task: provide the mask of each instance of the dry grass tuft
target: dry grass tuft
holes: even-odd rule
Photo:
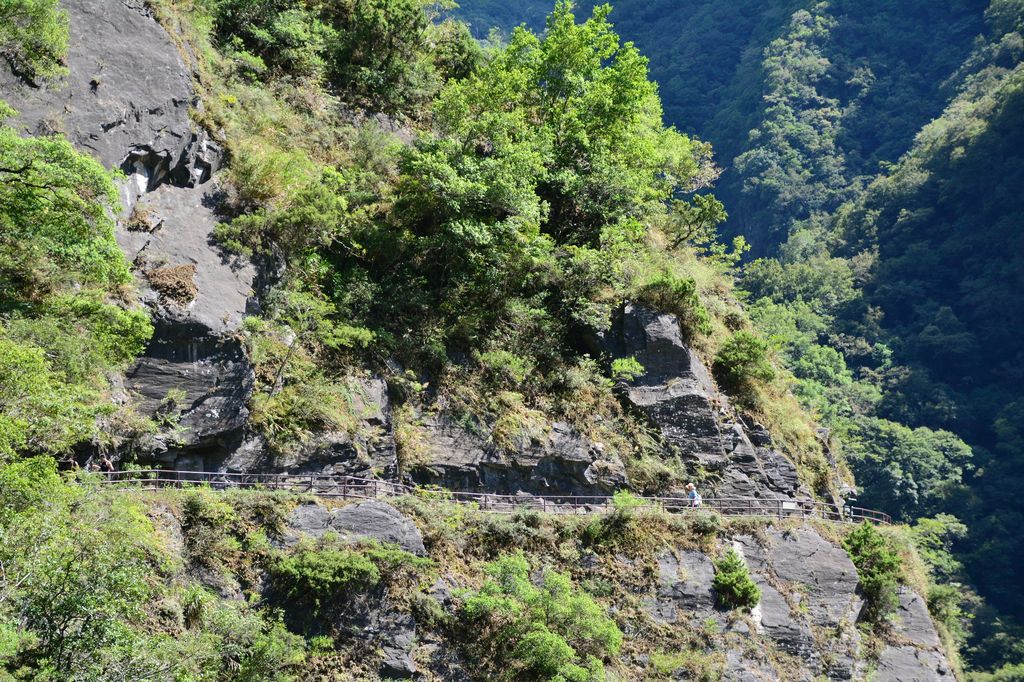
[[[183,265],[158,267],[145,273],[148,280],[153,288],[164,298],[183,306],[187,305],[197,297],[198,289],[194,281],[197,270],[195,264],[185,264]]]

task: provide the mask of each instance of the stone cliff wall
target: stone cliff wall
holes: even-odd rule
[[[123,380],[124,396],[152,415],[175,403],[179,425],[148,444],[147,458],[179,468],[213,468],[397,476],[393,423],[385,385],[379,378],[362,381],[361,435],[321,433],[294,454],[270,460],[266,444],[246,429],[254,374],[237,332],[245,315],[259,311],[253,289],[261,276],[254,262],[224,253],[211,238],[222,200],[215,175],[223,154],[190,119],[189,109],[198,106],[189,73],[173,43],[140,0],[64,0],[71,17],[70,76],[59,82],[34,88],[0,65],[0,95],[21,112],[16,124],[29,135],[62,132],[79,148],[124,174],[118,242],[134,265],[143,304],[151,310],[156,333],[145,353]],[[710,555],[692,548],[668,547],[657,557],[656,575],[636,591],[652,622],[670,627],[682,620],[714,618],[729,680],[862,679],[866,669],[855,624],[860,609],[856,573],[846,554],[811,529],[768,529],[763,536],[738,535],[723,541],[740,549],[763,592],[762,604],[747,618],[729,620],[715,608]],[[728,411],[696,354],[684,344],[674,317],[627,304],[598,343],[610,357],[636,357],[647,371],[624,388],[624,401],[652,422],[671,451],[712,474],[709,493],[774,500],[809,498],[792,463],[776,449],[764,428],[742,423]],[[505,493],[606,494],[629,485],[621,459],[565,424],[556,424],[542,437],[525,439],[510,451],[494,449],[483,430],[464,426],[441,414],[422,417],[427,454],[413,475],[417,482]],[[894,640],[880,653],[875,680],[949,680],[951,673],[920,595],[904,593]],[[335,513],[315,505],[298,508],[290,521],[294,535],[332,531],[396,542],[419,553],[423,546],[411,521],[386,505],[369,503]],[[384,653],[382,672],[402,677],[415,673],[418,642],[414,618],[388,608],[365,609],[357,624]],[[601,559],[584,555],[570,570],[602,576]],[[443,671],[436,667],[436,679],[468,679],[449,655]],[[786,669],[758,648],[759,644],[790,657]],[[443,582],[436,591],[442,604],[451,590]],[[615,557],[626,569],[632,559]],[[430,644],[443,655],[443,642]]]
[[[70,15],[69,76],[37,88],[19,79],[5,66],[0,66],[0,95],[21,114],[14,122],[29,134],[63,133],[79,149],[127,176],[120,183],[123,208],[116,239],[134,265],[144,304],[151,309],[156,332],[143,357],[125,378],[124,389],[137,400],[143,414],[153,414],[180,390],[185,396],[175,398],[180,427],[148,444],[153,459],[188,469],[202,461],[195,453],[224,451],[240,442],[247,415],[246,404],[252,385],[252,371],[235,332],[252,305],[256,269],[250,261],[225,254],[210,237],[216,221],[220,195],[212,175],[221,162],[222,152],[190,118],[189,109],[200,105],[180,53],[141,0],[75,0],[62,3]]]

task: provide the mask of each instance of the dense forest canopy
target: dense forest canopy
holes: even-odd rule
[[[749,293],[749,312],[798,379],[797,393],[840,441],[862,488],[861,500],[907,519],[950,513],[966,522],[967,532],[950,536],[965,567],[956,580],[969,580],[992,605],[976,612],[973,656],[977,666],[1022,660],[1018,632],[1007,617],[1024,617],[1019,585],[1024,551],[1014,530],[1021,516],[1020,403],[1022,305],[1018,294],[1024,274],[1021,216],[1022,150],[1021,74],[1023,5],[1015,1],[909,2],[635,3],[623,0],[611,16],[618,29],[644,49],[665,102],[666,120],[713,143],[723,173],[715,189],[729,216],[724,231],[746,236],[759,258],[744,265],[741,284]],[[487,0],[478,0],[461,11],[479,36],[490,26],[533,20],[526,12],[513,19]]]

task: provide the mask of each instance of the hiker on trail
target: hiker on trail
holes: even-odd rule
[[[99,467],[101,472],[109,474],[114,472],[114,465],[108,455],[104,455],[100,463]]]
[[[688,483],[685,488],[688,492],[688,499],[691,507],[698,507],[702,505],[702,496],[697,492],[693,483]]]

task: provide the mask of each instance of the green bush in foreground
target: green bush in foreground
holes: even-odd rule
[[[712,584],[721,606],[728,608],[738,608],[751,609],[759,603],[761,596],[760,590],[750,577],[749,572],[741,557],[736,551],[731,549],[723,558],[715,562],[715,576]]]
[[[469,627],[473,628],[474,639],[489,652],[497,679],[513,680],[557,680],[565,682],[584,682],[604,680],[603,660],[618,653],[624,636],[601,606],[590,596],[577,588],[567,575],[546,568],[537,584],[531,579],[529,563],[521,552],[500,558],[486,567],[488,578],[479,591],[468,596],[463,607]]]

